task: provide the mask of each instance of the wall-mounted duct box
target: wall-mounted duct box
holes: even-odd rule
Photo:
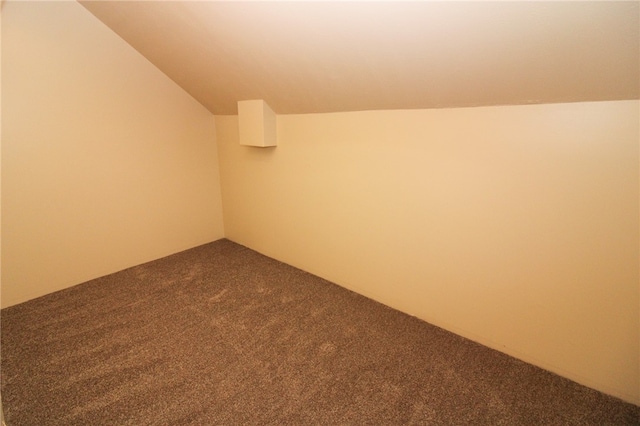
[[[240,145],[259,147],[271,147],[277,145],[276,128],[276,115],[266,103],[262,100],[238,101],[238,111],[239,133]]]

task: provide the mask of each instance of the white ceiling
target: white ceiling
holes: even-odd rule
[[[263,99],[278,113],[303,113],[382,109],[432,108],[633,99],[639,99],[640,71],[640,2],[535,1],[465,2],[452,1],[322,2],[122,1],[80,1],[85,7],[182,87],[214,114],[236,114],[238,100]]]

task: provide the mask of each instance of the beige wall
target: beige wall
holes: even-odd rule
[[[210,113],[76,2],[6,2],[2,11],[2,305],[8,306],[97,277],[223,237],[223,232],[214,119]]]
[[[256,148],[239,146],[237,116],[216,116],[226,237],[437,325],[626,400],[640,403],[639,364],[639,185],[639,102],[635,101],[429,110],[383,111],[278,116],[278,147]]]
[[[228,235],[233,240],[448,329],[611,394],[640,404],[639,297],[639,102],[634,101],[436,110],[364,112],[278,116],[278,148],[246,148],[238,145],[237,116],[215,118],[75,2],[7,3],[2,8],[2,306],[7,306],[187,248]],[[226,227],[223,231],[215,140],[217,130]]]

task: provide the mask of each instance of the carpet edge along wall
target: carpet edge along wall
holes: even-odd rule
[[[639,260],[638,203],[640,101],[613,101],[581,103],[432,110],[378,111],[277,116],[278,147],[263,149],[243,147],[238,144],[238,125],[236,116],[215,117],[227,238],[425,320],[598,389],[640,404]]]
[[[8,423],[18,425],[170,424],[183,425],[232,424],[443,424],[505,425],[532,424],[635,425],[640,417],[640,408],[588,388],[434,326],[228,240],[221,240],[135,267],[0,311],[2,323],[2,393]]]

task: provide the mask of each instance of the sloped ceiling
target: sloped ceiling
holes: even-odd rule
[[[640,2],[517,2],[434,2],[351,2],[81,1],[82,5],[124,39],[200,102],[214,114],[236,114],[238,100],[263,99],[279,114],[384,109],[432,108],[634,99],[639,99],[640,71]]]

